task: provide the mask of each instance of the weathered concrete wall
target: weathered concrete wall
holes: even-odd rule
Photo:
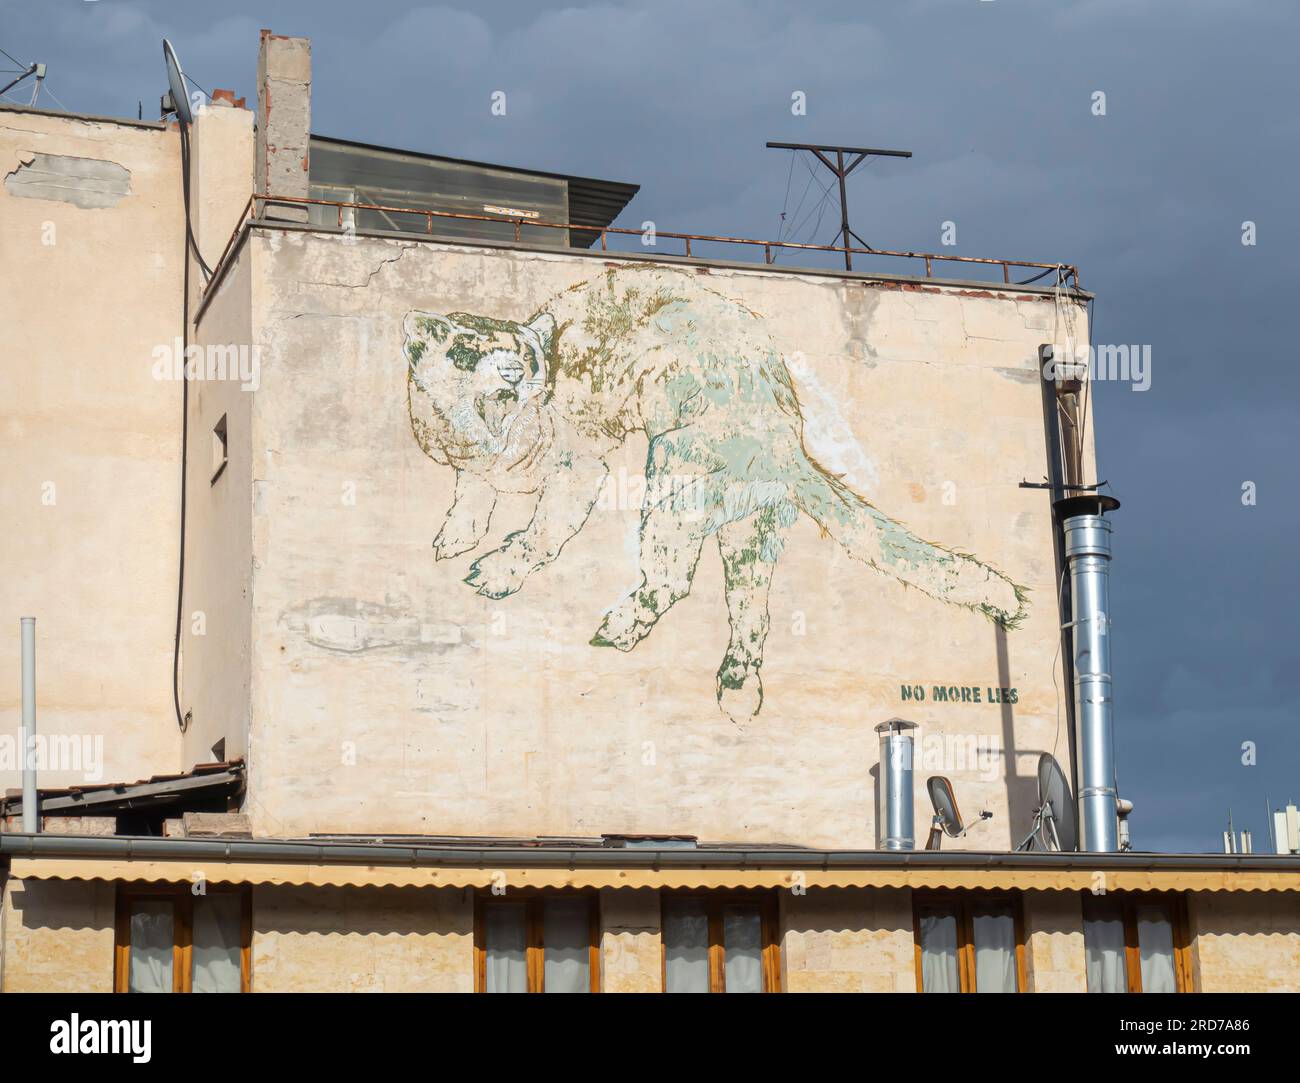
[[[103,753],[96,772],[66,761],[41,774],[43,787],[139,777],[178,769],[180,748],[171,691],[178,530],[180,385],[152,377],[153,350],[180,335],[182,254],[180,164],[176,133],[156,125],[91,121],[0,108],[0,175],[13,175],[36,155],[65,156],[110,164],[129,174],[128,194],[110,203],[19,196],[8,185],[0,194],[5,256],[0,262],[0,293],[4,298],[4,344],[0,351],[0,398],[7,414],[0,432],[0,499],[6,511],[0,558],[5,571],[6,608],[0,627],[0,657],[18,664],[20,613],[37,616],[38,732],[75,739],[93,757],[97,740]],[[17,679],[0,683],[0,739],[17,738],[20,713]],[[0,749],[0,788],[18,786],[19,775]]]
[[[385,888],[307,888],[256,886],[253,901],[253,989],[258,992],[473,992],[473,900],[471,892],[451,889],[421,890]]]
[[[1036,351],[1055,325],[1050,298],[752,270],[649,270],[644,295],[680,289],[671,327],[644,314],[630,331],[601,308],[601,277],[614,260],[260,230],[255,247],[254,332],[264,354],[254,413],[255,536],[252,810],[257,831],[355,830],[522,834],[676,831],[717,839],[780,839],[817,845],[874,846],[875,723],[898,713],[922,723],[919,770],[952,776],[964,808],[996,814],[967,845],[1007,846],[1029,817],[1038,753],[1064,744],[1051,672],[1057,641],[1047,497],[1017,484],[1045,470]],[[423,453],[408,418],[407,347],[417,312],[502,321],[517,356],[557,318],[569,368],[556,375],[552,417],[572,429],[574,412],[608,410],[614,394],[649,412],[656,387],[618,388],[582,365],[625,335],[642,335],[633,353],[656,362],[654,338],[696,335],[701,357],[745,369],[728,349],[783,362],[799,402],[785,411],[735,411],[713,438],[734,451],[750,439],[776,474],[804,455],[788,441],[790,413],[801,414],[806,451],[845,485],[920,536],[993,565],[1029,591],[1022,626],[1004,633],[979,612],[939,600],[851,557],[807,514],[793,511],[771,591],[759,714],[719,710],[719,660],[760,607],[729,614],[723,585],[742,565],[724,567],[710,539],[684,596],[632,650],[590,644],[635,610],[619,602],[638,583],[639,501],[648,445],[635,420],[597,423],[634,430],[606,456],[612,480],[558,558],[509,592],[519,571],[492,556],[472,585],[474,562],[531,522],[537,492],[499,494],[485,540],[462,554],[450,535],[479,528],[493,496],[478,486],[462,504],[460,520],[444,530],[456,472]],[[978,689],[978,701],[936,702],[933,686]],[[675,542],[659,548],[669,574],[690,579]],[[462,374],[444,355],[459,332],[427,356]],[[977,740],[998,747],[990,758],[967,757]],[[924,687],[924,703],[904,700],[903,685]],[[917,787],[918,825],[926,822],[923,788]]]
[[[1026,939],[1029,986],[1031,992],[1087,992],[1087,974],[1081,897],[1074,892],[1026,892],[1023,896],[1023,913]]]
[[[257,80],[258,90],[257,108],[258,132],[255,154],[256,191],[284,197],[308,197],[311,113],[311,44],[309,39],[288,37],[263,29],[260,36]],[[267,217],[306,222],[308,212],[305,206],[280,205],[267,207]]]
[[[4,885],[0,911],[0,992],[113,992],[115,886],[101,882],[10,880]]]
[[[1294,893],[1193,893],[1189,898],[1189,919],[1194,942],[1193,965],[1199,992],[1300,992],[1300,906]]]
[[[916,992],[916,980],[911,890],[906,889],[813,891],[803,895],[781,893],[782,955],[782,978],[785,992]]]

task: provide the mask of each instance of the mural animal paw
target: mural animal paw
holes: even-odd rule
[[[449,522],[437,534],[433,542],[434,555],[436,560],[442,560],[454,557],[473,549],[479,540],[476,536],[465,536],[459,533]]]
[[[592,646],[611,646],[625,652],[632,650],[640,640],[648,634],[653,625],[637,619],[633,605],[630,601],[622,604],[610,612],[590,641]]]
[[[761,679],[756,668],[725,662],[717,675],[717,696],[719,707],[734,723],[745,724],[760,712],[763,701],[763,691]]]
[[[469,575],[465,577],[464,582],[475,588],[480,595],[495,599],[503,598],[518,591],[529,571],[527,564],[507,549],[498,549],[481,557],[472,563]]]

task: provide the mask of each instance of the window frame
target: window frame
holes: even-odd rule
[[[960,993],[977,993],[972,911],[977,905],[1002,902],[1009,904],[1014,922],[1017,993],[1029,992],[1027,943],[1022,892],[1018,890],[998,891],[938,890],[913,890],[912,901],[916,990],[919,994],[925,992],[923,984],[921,932],[921,911],[927,907],[946,908],[957,916],[957,956]]]
[[[589,994],[601,993],[600,938],[600,901],[597,891],[539,888],[514,888],[506,895],[492,895],[489,889],[475,892],[473,941],[474,955],[474,993],[487,993],[486,909],[492,905],[523,905],[525,914],[527,993],[545,993],[545,958],[543,906],[547,899],[573,900],[580,899],[587,901],[589,913]]]
[[[668,901],[695,898],[704,899],[708,917],[709,939],[708,953],[710,993],[725,993],[725,944],[723,924],[723,908],[730,904],[759,905],[761,920],[761,939],[760,958],[765,993],[783,992],[780,959],[779,899],[777,891],[763,889],[741,890],[660,890],[661,992],[667,992],[667,944],[663,932]]]
[[[1090,899],[1112,899],[1120,902],[1124,929],[1126,981],[1126,992],[1141,993],[1141,958],[1138,932],[1137,911],[1139,905],[1157,903],[1167,906],[1172,924],[1176,993],[1196,992],[1196,988],[1191,956],[1191,937],[1186,893],[1177,891],[1116,891],[1099,894],[1087,891],[1081,893],[1085,944],[1085,952]]]
[[[132,903],[143,901],[171,902],[173,919],[172,993],[192,993],[192,936],[194,895],[189,884],[151,883],[118,883],[116,892],[113,967],[113,988],[116,993],[129,993],[130,961],[130,915]],[[251,952],[252,906],[252,889],[245,885],[208,884],[204,893],[209,895],[228,894],[238,895],[241,901],[240,946],[240,993],[252,991],[252,956]]]
[[[210,485],[214,485],[224,472],[228,464],[229,457],[228,438],[228,417],[227,413],[223,413],[212,429],[212,447],[213,457]]]

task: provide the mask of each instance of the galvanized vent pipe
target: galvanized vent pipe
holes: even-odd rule
[[[1065,556],[1069,564],[1072,606],[1075,717],[1079,755],[1079,784],[1080,850],[1092,852],[1115,852],[1119,850],[1116,774],[1114,755],[1109,622],[1110,522],[1099,514],[1085,514],[1064,518]]]
[[[39,814],[36,770],[35,687],[35,617],[21,617],[21,664],[22,718],[20,752],[22,759],[22,831],[33,835],[39,831]]]
[[[913,760],[913,737],[910,731],[917,728],[916,724],[899,718],[894,718],[875,726],[880,738],[877,828],[881,848],[893,851],[909,851],[914,849]]]

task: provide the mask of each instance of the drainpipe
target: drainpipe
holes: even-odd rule
[[[1119,850],[1119,813],[1114,755],[1109,622],[1109,579],[1111,523],[1100,513],[1117,504],[1112,498],[1094,496],[1066,498],[1062,512],[1066,557],[1069,564],[1073,618],[1074,699],[1079,757],[1079,786],[1078,799],[1081,830],[1080,850],[1091,852],[1115,852]]]
[[[910,731],[917,728],[916,724],[899,718],[894,718],[875,726],[880,738],[879,780],[878,784],[879,806],[877,818],[878,830],[882,849],[894,851],[909,851],[914,849],[913,754],[913,737]]]
[[[34,834],[39,831],[40,820],[39,815],[35,752],[35,627],[36,619],[32,617],[21,617],[21,670],[22,704],[21,752],[22,758],[22,828],[25,833]]]

